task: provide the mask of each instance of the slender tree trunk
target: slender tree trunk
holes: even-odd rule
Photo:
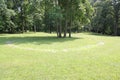
[[[71,38],[71,31],[73,20],[72,22],[72,17],[73,13],[72,12],[70,14],[70,21],[69,34],[69,38]],[[72,11],[72,0],[70,0],[71,4],[70,11],[71,11]]]
[[[59,21],[59,38],[63,37],[62,36],[62,18],[60,16]],[[62,11],[61,2],[62,1],[58,0],[58,4],[60,7],[60,12],[59,12],[62,16]]]
[[[68,25],[67,14],[67,10],[66,12],[65,19],[66,17],[65,22],[64,34],[64,38],[66,38],[67,30],[67,25],[68,27],[67,23]]]
[[[27,23],[25,19],[24,23],[25,27],[25,32],[27,32]]]
[[[115,37],[117,34],[118,22],[119,18],[117,13],[116,12],[115,21],[114,32]]]
[[[71,34],[72,22],[72,15],[71,13],[70,22],[69,33],[69,38],[71,38]]]
[[[69,38],[71,38],[71,27],[72,23],[69,28]]]
[[[22,25],[21,23],[22,30],[22,33],[24,33],[24,25],[23,14],[23,9],[21,5],[21,15],[20,16]]]
[[[24,33],[24,26],[22,24],[22,33]]]
[[[34,31],[36,34],[36,25],[34,25]]]
[[[22,26],[21,24],[22,28],[22,33],[24,33],[24,23],[22,18]]]
[[[48,19],[47,12],[47,0],[45,0],[45,11],[44,15],[45,17],[44,19],[45,27],[49,27],[48,26],[47,22],[48,24],[47,19]],[[47,32],[46,28],[45,28],[45,32]],[[49,31],[49,30],[48,29],[48,31]]]
[[[63,37],[62,36],[62,28],[61,24],[62,24],[60,19],[59,29],[58,27],[59,31],[59,38]]]
[[[52,31],[51,26],[49,24],[49,32],[51,35]]]
[[[59,37],[59,29],[57,28],[59,28],[58,24],[59,26],[58,22],[58,18],[56,18],[56,27],[57,37]],[[58,4],[58,0],[55,0],[55,5],[57,8]]]
[[[59,28],[58,30],[59,26],[58,28],[58,22],[56,22],[57,32],[57,37],[59,37]]]
[[[65,22],[64,34],[64,38],[66,38],[67,30],[67,18]]]

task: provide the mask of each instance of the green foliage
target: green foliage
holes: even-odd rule
[[[59,32],[60,30],[62,33],[64,29],[65,30],[68,31],[68,30],[73,28],[78,24],[74,25],[75,21],[76,21],[83,25],[87,23],[90,23],[90,21],[93,10],[90,4],[87,0],[66,0],[68,1],[60,0],[20,0],[1,0],[0,6],[1,10],[0,27],[1,25],[0,30],[4,32],[26,32],[27,30],[36,31],[48,31],[51,27],[52,31],[56,31],[57,28]],[[78,26],[80,27],[79,24]],[[65,27],[66,25],[66,29]],[[46,26],[43,26],[44,25]],[[72,27],[69,27],[70,26]]]
[[[120,10],[119,5],[120,5],[118,1],[118,3],[113,0],[106,0],[102,1],[99,1],[95,2],[94,7],[95,9],[95,13],[92,20],[92,30],[91,28],[92,31],[101,33],[106,34],[110,34],[111,35],[116,34],[117,36],[117,30],[120,28],[118,26],[120,25],[119,22],[119,15],[120,17],[119,10]]]
[[[0,31],[3,32],[1,31],[8,32],[14,32],[16,26],[15,25],[12,19],[16,14],[14,10],[10,9],[7,8],[7,5],[6,5],[4,0],[2,0],[0,4],[1,8],[0,9],[1,14],[0,12]]]
[[[57,36],[60,37],[62,37],[62,33],[64,33],[64,37],[66,37],[66,34],[69,33],[69,37],[71,37],[71,32],[75,32],[83,29],[83,28],[91,31],[100,33],[114,35],[112,34],[117,35],[119,32],[120,26],[119,28],[120,22],[120,0],[65,0],[67,1],[61,0],[18,0],[0,0],[0,32],[8,32],[12,33],[19,32],[34,31],[36,32],[37,31],[53,32],[57,32]]]

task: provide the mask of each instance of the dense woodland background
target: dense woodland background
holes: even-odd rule
[[[0,0],[0,33],[22,33],[30,31],[38,32],[42,31],[43,32],[50,32],[48,33],[56,32],[58,37],[66,37],[66,34],[69,33],[69,37],[71,37],[71,33],[74,32],[88,31],[105,34],[112,35],[120,35],[120,0]]]

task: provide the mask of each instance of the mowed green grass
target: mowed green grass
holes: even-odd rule
[[[56,38],[56,34],[38,33],[30,33],[26,34],[0,34],[0,80],[120,80],[120,37],[107,36],[103,36],[98,34],[86,33],[73,34],[72,36],[74,37],[70,38]]]

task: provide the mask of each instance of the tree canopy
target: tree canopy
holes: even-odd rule
[[[67,35],[68,32],[70,38],[72,32],[87,31],[85,30],[95,32],[112,35],[118,35],[120,32],[119,24],[120,20],[120,0],[65,0],[67,1],[61,0],[0,0],[0,32],[3,33],[23,33],[29,31],[40,32],[40,31],[53,33],[51,32],[56,32],[58,37],[66,37]]]

